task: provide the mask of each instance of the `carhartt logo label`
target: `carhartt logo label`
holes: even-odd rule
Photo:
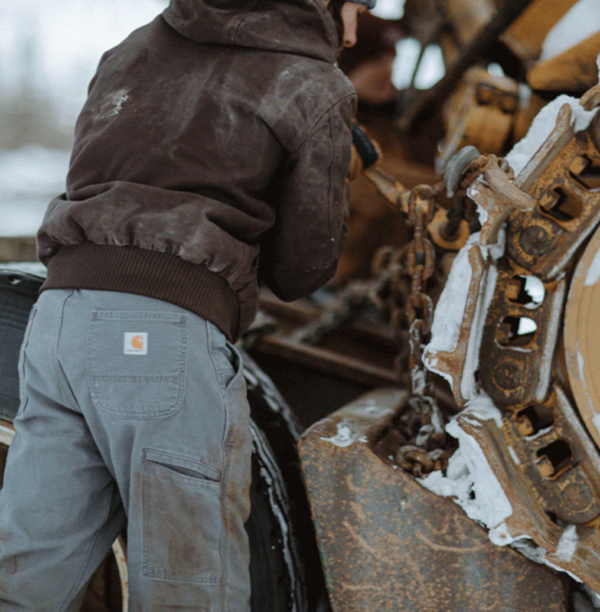
[[[129,355],[148,355],[148,332],[126,332],[124,338],[124,354]]]

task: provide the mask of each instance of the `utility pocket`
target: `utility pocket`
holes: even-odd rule
[[[221,577],[220,545],[222,528],[220,505],[220,473],[215,469],[193,460],[160,451],[145,448],[143,466],[143,575],[155,579],[184,582],[192,582],[219,585]]]
[[[92,313],[88,338],[88,376],[92,400],[98,409],[115,417],[134,419],[158,418],[174,414],[181,406],[185,396],[186,352],[186,334],[187,314],[153,311],[146,312],[97,310]]]

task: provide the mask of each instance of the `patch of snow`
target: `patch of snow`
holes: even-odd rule
[[[579,539],[577,534],[575,525],[569,525],[562,533],[555,555],[565,562],[570,562],[576,550]]]
[[[496,527],[490,530],[488,535],[491,542],[498,546],[504,546],[513,542],[514,538],[510,534],[508,527],[505,522],[504,522]]]
[[[579,0],[548,33],[542,47],[540,61],[545,61],[557,56],[588,38],[600,30],[600,2],[596,0]]]
[[[526,537],[515,540],[510,546],[535,563],[542,564],[545,562],[546,554],[547,554],[546,550],[536,545],[534,541]]]
[[[600,250],[598,250],[588,270],[585,281],[585,286],[592,286],[596,284],[600,278]]]
[[[479,233],[472,234],[465,245],[459,252],[453,263],[449,276],[435,310],[430,341],[425,350],[423,360],[427,369],[444,377],[452,387],[453,383],[452,376],[438,368],[437,352],[451,352],[456,349],[463,323],[463,319],[469,296],[469,290],[472,278],[472,272],[469,256],[470,249],[478,245],[485,260],[498,260],[504,253],[506,236],[503,228],[499,233],[497,244],[485,247],[479,245]],[[478,367],[480,342],[488,309],[494,294],[497,277],[497,268],[491,264],[483,281],[484,291],[477,297],[473,323],[469,333],[466,358],[461,380],[461,393],[465,399],[470,400],[477,396],[475,373]]]
[[[501,545],[512,542],[503,522],[513,513],[512,506],[489,464],[485,455],[475,439],[464,431],[454,418],[446,427],[446,432],[459,440],[459,447],[449,460],[445,477],[440,470],[433,472],[419,482],[428,489],[442,497],[451,497],[466,513],[472,519],[482,523],[490,529],[490,539]],[[469,403],[465,413],[471,412],[480,419],[493,419],[501,422],[501,415],[488,397],[483,394],[475,400]]]
[[[516,144],[506,157],[517,176],[535,154],[555,127],[557,117],[561,107],[565,104],[569,105],[573,111],[572,122],[575,132],[585,130],[590,124],[598,109],[587,111],[580,106],[578,99],[565,95],[560,95],[540,111],[534,120],[526,136]]]
[[[552,431],[553,427],[554,426],[550,426],[542,429],[535,433],[535,434],[527,436],[526,437],[527,440],[530,441],[534,440]]]
[[[513,461],[516,465],[520,465],[520,462],[515,450],[514,449],[512,446],[508,446],[509,452]]]
[[[442,376],[452,385],[453,381],[451,375],[436,369],[437,362],[436,353],[441,352],[453,352],[457,346],[467,303],[472,275],[472,271],[469,259],[469,248],[478,241],[479,234],[475,234],[459,252],[454,261],[450,271],[449,276],[435,309],[431,333],[431,339],[425,350],[423,361],[427,369]]]
[[[546,557],[544,560],[544,564],[558,572],[563,572],[570,576],[573,580],[577,582],[582,584],[582,579],[577,576],[571,572],[561,567],[554,564]]]
[[[321,438],[322,440],[342,448],[348,447],[358,440],[356,433],[354,432],[346,421],[342,421],[337,424],[337,433],[333,436],[329,438]]]
[[[582,380],[584,379],[584,368],[585,364],[584,359],[580,351],[578,349],[577,354],[577,358],[579,373]]]
[[[596,428],[597,431],[600,435],[600,414],[596,414],[593,418],[593,423]]]

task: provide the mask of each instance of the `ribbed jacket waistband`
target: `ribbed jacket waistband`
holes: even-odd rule
[[[141,295],[158,299],[180,306],[214,323],[232,342],[237,339],[240,315],[237,297],[225,280],[202,265],[193,264],[173,255],[134,247],[124,247],[109,245],[99,245],[89,242],[76,245],[64,246],[49,260],[47,279],[41,287],[41,291],[55,288],[86,289],[116,291]]]

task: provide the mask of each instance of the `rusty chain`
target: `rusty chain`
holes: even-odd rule
[[[427,234],[427,227],[436,211],[435,197],[443,190],[443,185],[439,184],[431,187],[424,185],[413,189],[408,200],[408,221],[413,227],[413,240],[408,246],[406,262],[411,281],[411,292],[405,302],[406,316],[410,354],[409,367],[411,382],[411,396],[408,402],[408,408],[400,420],[405,437],[412,442],[401,447],[396,456],[399,466],[417,476],[422,476],[435,469],[444,469],[447,462],[447,453],[443,448],[445,444],[445,425],[442,413],[434,397],[430,376],[422,361],[423,348],[429,339],[433,318],[433,302],[427,291],[427,282],[435,270],[435,249]],[[499,160],[494,156],[480,156],[469,165],[455,195],[453,206],[457,209],[455,214],[465,217],[464,202],[466,189],[477,177],[481,176],[490,163],[497,161],[500,169],[508,173],[510,169],[503,158]],[[401,302],[397,300],[398,309],[394,314],[394,322],[399,323]]]
[[[412,464],[411,472],[421,475],[434,469],[440,463],[427,455],[433,452],[437,456],[444,441],[444,420],[434,395],[429,375],[422,361],[423,348],[429,338],[433,319],[433,301],[427,293],[427,282],[435,272],[436,254],[434,246],[428,237],[427,227],[434,217],[436,210],[436,197],[443,189],[443,184],[433,186],[421,185],[411,191],[408,201],[408,222],[413,228],[413,238],[406,251],[406,271],[410,277],[411,289],[407,299],[403,300],[401,295],[394,295],[395,307],[392,318],[397,333],[399,335],[401,318],[404,314],[408,330],[409,352],[409,369],[411,385],[411,396],[408,402],[410,416],[405,414],[404,429],[409,431],[409,439],[414,440],[414,445],[405,445],[400,449],[398,459],[400,465],[405,469]]]

